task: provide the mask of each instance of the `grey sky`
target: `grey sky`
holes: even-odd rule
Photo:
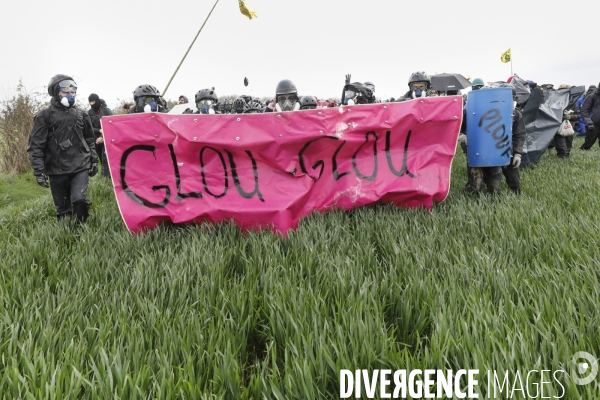
[[[340,97],[346,74],[352,73],[352,81],[373,81],[376,86],[376,95],[382,98],[397,97],[405,92],[410,73],[421,69],[428,73],[457,72],[471,78],[480,77],[487,81],[506,80],[510,75],[511,65],[500,63],[500,54],[511,47],[513,58],[513,70],[523,78],[543,83],[582,85],[598,84],[600,80],[600,55],[596,43],[600,1],[566,3],[514,0],[487,2],[466,0],[406,2],[395,0],[323,0],[319,1],[249,0],[250,5],[259,12],[259,19],[249,20],[239,12],[237,0],[220,0],[213,13],[164,97],[175,100],[181,93],[191,98],[199,89],[214,86],[218,95],[249,94],[255,96],[272,96],[279,79],[293,79],[301,95]],[[33,0],[7,1],[2,6],[0,21],[0,87],[5,94],[15,88],[20,77],[28,90],[43,90],[52,75],[59,73],[71,74],[78,84],[80,97],[96,92],[113,107],[119,99],[131,99],[134,88],[143,83],[153,84],[162,92],[175,69],[213,5],[215,0],[177,1],[154,0],[126,2],[108,0],[67,2]],[[251,83],[246,89],[243,85],[244,76]],[[579,26],[573,26],[579,16]]]

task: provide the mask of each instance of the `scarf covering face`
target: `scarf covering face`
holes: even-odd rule
[[[90,102],[92,101],[96,102],[92,105],[91,106],[95,113],[96,113],[100,110],[101,106],[101,100],[97,94],[93,93],[88,97],[88,101]]]

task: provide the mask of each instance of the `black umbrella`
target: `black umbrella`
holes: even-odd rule
[[[444,74],[431,75],[431,89],[438,91],[443,91],[458,90],[466,88],[471,86],[471,82],[464,77],[460,74],[452,73],[442,73]]]

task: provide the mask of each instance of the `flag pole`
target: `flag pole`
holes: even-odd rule
[[[162,94],[164,96],[168,89],[172,81],[179,69],[195,42],[200,33],[208,20],[214,9],[219,1],[220,0],[216,0],[216,1],[212,8],[198,32],[189,47],[175,71],[171,77],[164,90]]]

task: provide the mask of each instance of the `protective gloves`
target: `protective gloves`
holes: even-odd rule
[[[594,124],[588,124],[586,128],[587,132],[592,133],[596,132],[595,131],[595,127]]]
[[[46,175],[44,174],[40,174],[42,175],[36,175],[36,182],[41,186],[47,188],[49,188],[48,179]]]
[[[458,138],[458,141],[466,146],[468,145],[467,138],[468,137],[464,134],[460,134]]]
[[[521,155],[519,154],[517,154],[513,156],[511,163],[512,167],[515,169],[519,168],[519,167],[521,163]]]
[[[89,176],[91,177],[95,176],[98,172],[98,167],[97,163],[92,163],[90,168],[89,169]]]

